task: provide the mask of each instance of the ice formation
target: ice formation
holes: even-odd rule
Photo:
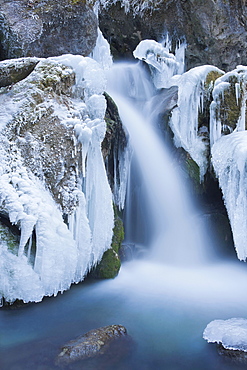
[[[215,85],[213,91],[213,100],[210,107],[210,143],[211,147],[224,133],[224,131],[232,132],[234,128],[238,131],[245,130],[245,120],[246,102],[247,94],[246,89],[247,71],[247,67],[243,66],[239,66],[234,70],[229,72],[220,77],[215,81]],[[231,118],[226,112],[235,110],[238,113]],[[231,106],[226,107],[227,103],[231,103]],[[235,119],[235,122],[230,122]]]
[[[237,131],[222,137],[212,146],[212,162],[217,176],[219,180],[219,184],[222,190],[233,233],[234,242],[238,257],[241,260],[246,260],[247,256],[247,247],[246,243],[247,237],[247,219],[246,215],[247,205],[247,131]]]
[[[190,154],[192,158],[198,165],[200,169],[200,176],[202,180],[208,166],[207,159],[207,147],[203,137],[200,133],[199,122],[198,118],[199,112],[203,112],[204,84],[208,74],[213,71],[220,73],[224,73],[216,67],[208,65],[204,66],[196,67],[192,69],[180,76],[176,76],[172,79],[171,84],[178,85],[178,100],[177,107],[172,111],[172,115],[170,121],[170,125],[174,134],[174,139],[176,147],[182,147]]]
[[[108,182],[101,152],[101,143],[104,137],[106,128],[104,118],[106,103],[103,94],[106,82],[103,71],[99,64],[92,59],[79,56],[66,55],[59,57],[40,60],[33,72],[25,79],[15,84],[11,89],[2,87],[0,115],[1,119],[0,182],[0,195],[1,210],[8,216],[11,223],[17,224],[21,232],[19,247],[12,249],[4,239],[0,243],[0,295],[10,302],[20,298],[24,301],[39,301],[46,295],[52,295],[69,288],[71,283],[81,281],[88,270],[100,260],[104,251],[110,247],[114,222],[111,191]],[[75,147],[71,149],[71,159],[81,147],[81,161],[74,164],[78,178],[72,185],[72,196],[78,201],[68,218],[69,228],[64,221],[61,207],[54,201],[39,163],[35,163],[37,175],[32,173],[25,163],[20,150],[6,133],[12,125],[17,123],[17,137],[20,142],[24,140],[18,133],[23,122],[35,123],[35,114],[41,117],[52,106],[54,119],[60,121],[60,125],[71,129],[74,133]],[[27,91],[43,94],[39,87],[49,83],[58,83],[60,78],[64,82],[68,76],[72,77],[75,72],[76,80],[69,98],[60,104],[47,90],[47,102],[36,106],[34,115],[27,111],[27,107],[33,97]],[[40,74],[46,79],[38,87],[34,84],[39,82]],[[48,66],[58,74],[52,75],[45,71]],[[61,178],[65,175],[63,162],[61,164]],[[34,140],[30,145],[35,145]],[[35,234],[35,242],[32,241]]]
[[[247,352],[247,319],[241,318],[233,318],[226,320],[215,320],[209,323],[205,329],[202,337],[210,343],[221,343],[225,349],[233,350],[237,350]]]
[[[147,10],[151,11],[151,10],[159,5],[162,1],[163,0],[120,0],[120,2],[121,7],[123,7],[126,13],[132,10],[134,15],[139,14],[141,14]],[[93,3],[104,8],[113,4],[116,4],[119,0],[86,0],[90,3]]]
[[[103,69],[110,69],[112,66],[113,62],[110,50],[110,48],[109,44],[105,38],[104,38],[102,33],[100,29],[98,27],[98,35],[95,48],[91,54],[91,57],[95,60],[101,65]]]
[[[169,36],[164,45],[163,43],[159,43],[153,40],[144,40],[140,42],[136,48],[133,53],[134,57],[144,61],[152,67],[151,71],[156,88],[165,88],[170,86],[170,81],[171,77],[178,74],[182,74],[184,71],[184,53],[186,45],[185,43],[181,43],[176,49],[175,55],[169,51]]]
[[[208,65],[194,68],[184,73],[184,58],[186,43],[180,43],[177,48],[174,56],[170,51],[170,45],[168,37],[163,44],[152,40],[147,40],[141,41],[133,53],[136,58],[144,61],[151,66],[151,73],[154,84],[158,89],[163,88],[168,88],[172,86],[178,86],[178,98],[177,107],[173,109],[170,121],[170,126],[174,134],[174,142],[177,147],[182,147],[190,154],[192,158],[198,165],[200,169],[200,176],[202,181],[208,165],[207,153],[208,149],[207,144],[204,139],[204,135],[201,135],[199,124],[199,113],[203,111],[203,106],[205,83],[207,77],[210,72],[216,72],[220,74],[224,73],[216,67]]]

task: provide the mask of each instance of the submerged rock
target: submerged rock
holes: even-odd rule
[[[243,364],[247,365],[247,352],[242,351],[238,350],[227,349],[222,346],[222,344],[218,344],[217,347],[218,354],[228,359],[237,364]]]
[[[58,356],[57,361],[58,364],[69,363],[75,361],[89,358],[104,354],[109,347],[112,342],[122,337],[127,336],[127,331],[125,327],[121,325],[111,325],[109,326],[103,327],[96,329],[94,329],[81,336],[76,339],[69,342],[62,348],[62,350]]]

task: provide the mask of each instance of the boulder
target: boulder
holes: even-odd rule
[[[127,336],[127,331],[125,327],[121,325],[111,325],[95,329],[94,329],[81,336],[76,339],[69,342],[64,346],[62,347],[61,351],[58,356],[57,361],[58,364],[70,363],[75,361],[89,358],[104,354],[109,347],[111,343],[115,341],[120,338]]]
[[[96,43],[98,21],[91,7],[85,4],[85,1],[81,0],[74,1],[72,0],[44,0],[40,1],[32,0],[0,0],[0,60],[13,58],[30,56],[43,57],[55,56],[68,53],[86,56],[92,51]]]

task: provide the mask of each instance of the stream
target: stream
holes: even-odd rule
[[[39,304],[30,304],[17,308],[5,308],[0,310],[0,339],[1,343],[0,364],[1,370],[44,370],[57,369],[56,357],[65,343],[94,328],[114,324],[125,325],[132,342],[125,341],[117,343],[110,353],[97,358],[76,362],[62,368],[66,369],[145,370],[161,369],[176,370],[211,370],[222,369],[226,370],[245,369],[245,365],[219,355],[215,346],[203,340],[202,335],[207,324],[214,319],[226,319],[234,317],[245,317],[247,304],[246,284],[247,273],[245,264],[233,258],[218,255],[210,232],[198,216],[200,212],[188,196],[168,150],[164,149],[164,140],[160,138],[154,125],[150,124],[150,116],[145,110],[148,101],[155,93],[146,76],[140,72],[139,82],[134,81],[137,75],[135,64],[131,74],[129,64],[112,72],[112,81],[116,80],[114,73],[118,74],[118,87],[110,86],[109,91],[118,105],[122,120],[129,133],[134,152],[131,178],[137,189],[135,195],[130,185],[126,201],[127,215],[125,219],[126,231],[126,242],[137,244],[140,250],[147,250],[139,258],[123,263],[119,274],[114,280],[102,281],[87,280],[83,283],[72,286],[70,290],[56,297],[46,298]],[[138,195],[140,199],[132,201]]]

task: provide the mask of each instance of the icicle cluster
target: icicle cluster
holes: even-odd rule
[[[152,75],[154,84],[157,88],[164,88],[169,87],[172,76],[184,73],[184,54],[186,46],[184,42],[176,48],[175,55],[170,52],[170,48],[169,37],[163,43],[159,43],[153,40],[144,40],[139,43],[133,54],[135,58],[145,61],[148,64],[153,67],[151,70]]]
[[[222,137],[213,145],[212,152],[212,162],[217,176],[219,180],[219,184],[222,190],[233,233],[234,242],[238,257],[241,260],[246,260],[247,256],[247,246],[246,242],[247,238],[247,162],[247,131],[239,131]]]
[[[172,115],[170,121],[170,125],[175,136],[174,139],[176,147],[182,147],[190,154],[192,159],[199,165],[201,181],[208,167],[207,150],[206,144],[199,132],[199,112],[203,111],[204,88],[204,84],[208,74],[213,71],[224,73],[215,67],[206,65],[194,68],[185,73],[178,78],[174,77],[174,85],[178,85],[178,100],[177,107],[172,111]]]
[[[246,90],[247,72],[247,67],[239,66],[236,69],[225,74],[216,80],[213,92],[213,100],[210,107],[210,143],[211,147],[225,132],[229,133],[236,129],[238,131],[245,130],[245,120],[246,102],[247,94]]]
[[[104,8],[108,8],[107,7],[117,3],[118,2],[120,2],[121,6],[122,7],[123,7],[126,13],[130,11],[132,11],[134,15],[141,14],[141,15],[146,11],[151,11],[159,6],[162,2],[162,0],[87,0],[89,4],[92,3],[96,5],[97,7],[100,6]]]
[[[10,302],[21,298],[24,302],[39,301],[46,295],[52,295],[69,288],[71,283],[81,281],[89,269],[100,260],[104,251],[110,247],[114,222],[111,191],[108,182],[101,152],[101,143],[104,137],[106,128],[104,120],[106,104],[103,94],[106,82],[103,70],[97,62],[90,58],[80,56],[67,55],[40,61],[33,72],[25,79],[17,83],[10,93],[4,88],[1,97],[1,141],[0,160],[1,164],[0,179],[0,210],[8,215],[10,222],[19,226],[21,234],[19,247],[12,249],[5,240],[0,240],[0,295]],[[43,91],[35,87],[39,80],[39,72],[45,79],[40,86],[44,87],[46,83],[58,84],[60,76],[66,82],[67,76],[72,76],[75,72],[76,80],[71,95],[63,104],[59,104],[53,93],[47,90],[47,109],[52,106],[54,119],[59,120],[61,127],[67,127],[74,132],[75,146],[71,148],[72,161],[76,151],[81,151],[81,161],[75,164],[77,176],[77,186],[73,191],[73,196],[77,199],[78,205],[68,219],[69,229],[63,221],[62,211],[47,188],[44,175],[40,169],[40,164],[37,163],[38,176],[35,176],[25,164],[20,149],[6,137],[3,130],[15,121],[20,129],[23,121],[35,124],[35,114],[39,116],[39,110],[45,103],[36,106],[36,111],[33,115],[25,112],[31,99],[24,87],[43,96]],[[47,66],[58,74],[53,75],[46,71]],[[21,142],[24,140],[21,136],[17,141]]]

